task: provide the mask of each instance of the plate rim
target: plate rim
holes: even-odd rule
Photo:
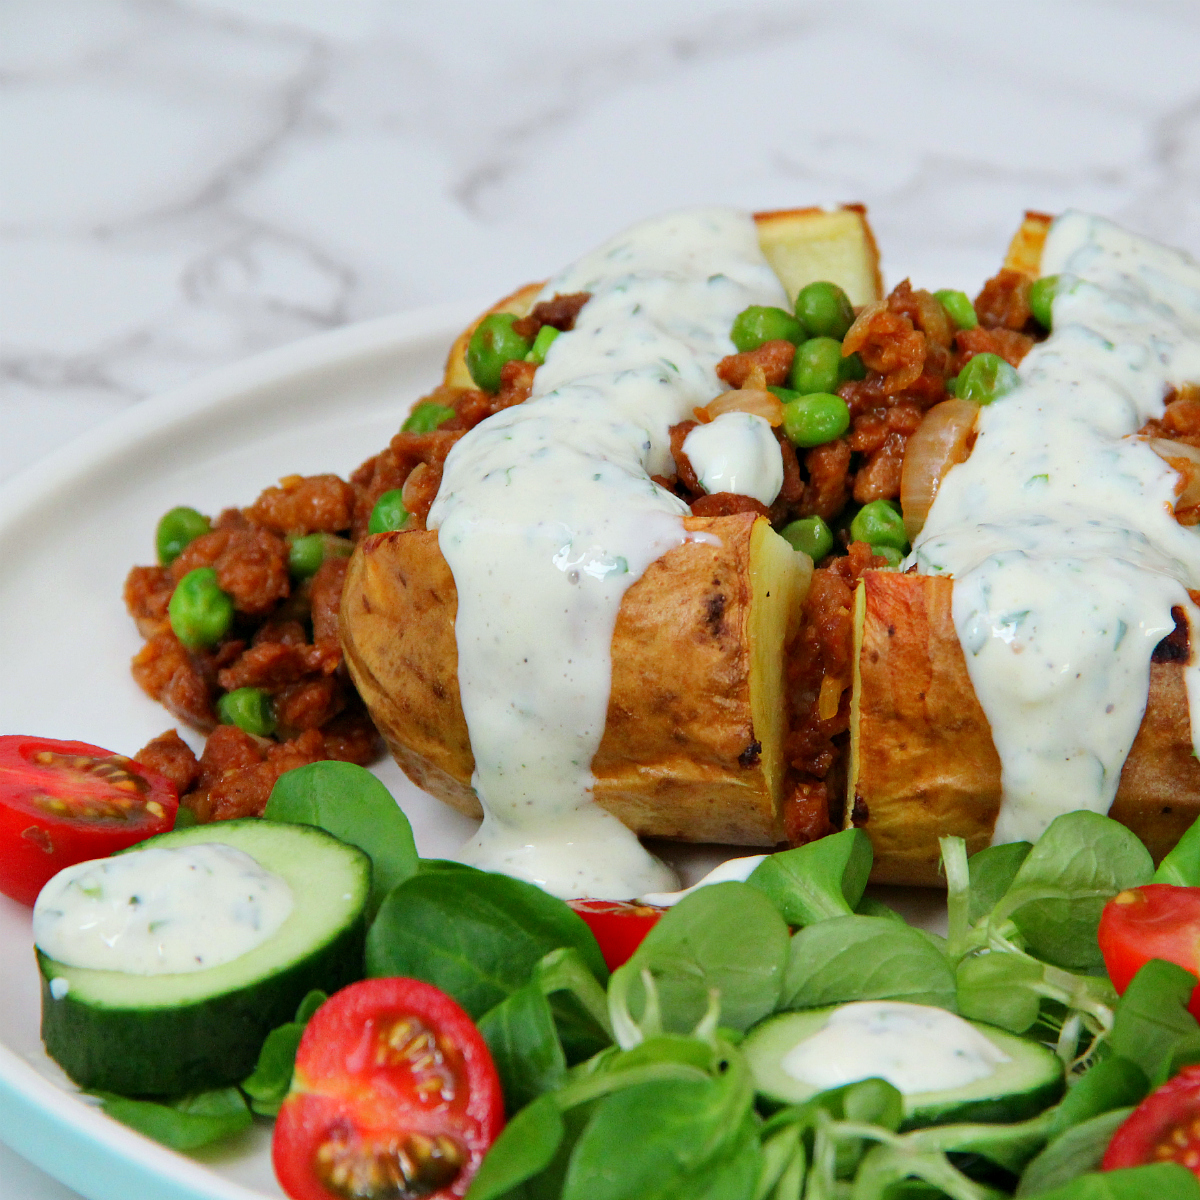
[[[5,525],[45,500],[58,486],[99,465],[125,445],[131,434],[148,437],[209,408],[232,401],[237,395],[284,382],[291,376],[323,370],[400,347],[399,343],[413,341],[449,331],[451,338],[470,319],[471,305],[442,303],[348,324],[272,348],[202,374],[182,384],[133,403],[73,437],[67,443],[22,468],[0,483],[0,525]]]
[[[347,369],[385,353],[399,352],[435,337],[447,346],[479,308],[459,303],[441,303],[348,324],[296,340],[202,374],[181,385],[132,404],[0,482],[0,529],[10,528],[54,500],[57,491],[127,451],[131,441],[149,439],[206,413],[251,398],[256,391],[329,370]],[[124,1200],[152,1189],[156,1200],[262,1200],[269,1194],[217,1174],[198,1160],[164,1146],[109,1117],[79,1094],[60,1088],[0,1040],[0,1140],[47,1174],[92,1200]]]

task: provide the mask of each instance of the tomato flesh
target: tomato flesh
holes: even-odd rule
[[[588,925],[596,939],[608,968],[613,971],[629,959],[666,910],[655,906],[630,902],[578,899],[567,902],[570,906]]]
[[[173,827],[179,802],[174,785],[166,778],[121,755],[87,743],[14,735],[0,736],[0,893],[31,906],[45,883],[59,871],[78,862],[106,856]]]
[[[1098,938],[1106,967],[1118,994],[1122,994],[1138,970],[1150,959],[1158,958],[1173,962],[1200,977],[1200,888],[1160,884],[1151,884],[1121,892],[1104,907],[1099,925]],[[1198,984],[1189,1001],[1189,1011],[1200,1020],[1200,988]]]
[[[439,989],[416,979],[370,979],[341,990],[321,1007],[308,1024],[298,1050],[292,1088],[278,1115],[272,1148],[275,1171],[282,1188],[295,1200],[445,1200],[463,1196],[489,1146],[503,1127],[503,1104],[498,1077],[484,1041],[466,1013]]]
[[[1107,1170],[1161,1162],[1176,1162],[1200,1176],[1200,1064],[1187,1067],[1145,1099],[1116,1131],[1102,1160],[1101,1169]]]

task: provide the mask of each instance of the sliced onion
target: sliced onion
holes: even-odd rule
[[[909,438],[906,444],[901,477],[901,502],[905,527],[910,540],[914,540],[921,530],[940,485],[950,468],[968,457],[973,443],[974,427],[980,407],[973,402],[959,399],[949,399],[933,406],[925,415],[920,426]]]
[[[764,418],[773,426],[780,426],[783,418],[783,407],[779,398],[769,391],[750,388],[742,388],[728,391],[717,397],[706,406],[695,410],[696,417],[705,424],[723,413],[737,411],[750,413]]]
[[[1147,439],[1147,445],[1181,476],[1175,506],[1176,513],[1200,504],[1200,449],[1189,444],[1168,439]]]
[[[868,303],[859,310],[854,321],[847,332],[843,340],[843,357],[859,350],[865,343],[870,330],[871,323],[874,316],[887,308],[887,301],[881,300]]]
[[[935,296],[925,289],[917,289],[912,293],[919,309],[921,328],[931,343],[947,348],[952,345],[952,329],[945,310]]]

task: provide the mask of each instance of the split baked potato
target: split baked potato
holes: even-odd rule
[[[687,529],[716,534],[720,544],[690,540],[666,553],[625,593],[612,642],[612,683],[605,732],[591,769],[596,777],[595,800],[639,834],[691,841],[771,846],[784,839],[782,808],[786,722],[784,646],[797,623],[813,565],[753,513],[686,519]],[[352,557],[340,607],[342,641],[350,674],[398,764],[417,785],[465,814],[481,815],[471,784],[474,761],[459,696],[455,631],[457,600],[454,581],[432,531],[404,531],[367,537]],[[807,209],[757,215],[762,250],[792,298],[807,283],[824,278],[840,284],[857,306],[879,298],[882,292],[877,250],[861,208]],[[472,387],[464,356],[475,322],[464,331],[450,350],[444,382],[448,387]],[[488,311],[528,314],[542,286],[531,283]]]
[[[811,564],[772,530],[767,520],[746,513],[716,518],[685,518],[687,529],[717,534],[720,545],[687,541],[657,560],[625,594],[612,641],[612,684],[604,736],[592,764],[596,801],[640,834],[704,842],[773,845],[783,838],[779,809],[783,734],[783,646],[806,590]],[[368,538],[353,557],[343,593],[343,641],[351,676],[399,765],[417,785],[468,815],[483,815],[470,783],[475,764],[459,694],[455,632],[457,590],[433,531],[384,533]]]
[[[864,574],[856,594],[853,702],[845,821],[868,832],[874,847],[874,882],[940,886],[938,838],[952,834],[966,839],[968,854],[989,846],[1001,800],[1001,765],[987,720],[973,689],[951,615],[952,580],[946,577],[871,571]],[[1200,814],[1200,763],[1194,753],[1182,662],[1152,662],[1147,710],[1124,767],[1110,816],[1135,831],[1158,861]],[[1004,266],[1036,278],[1051,217],[1029,212],[1013,240]]]

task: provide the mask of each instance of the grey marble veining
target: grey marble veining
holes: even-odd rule
[[[671,206],[714,200],[761,208],[859,199],[870,206],[889,278],[974,289],[992,270],[1022,209],[1076,205],[1105,212],[1159,237],[1200,251],[1200,82],[1200,7],[1184,4],[827,4],[629,3],[420,4],[270,0],[12,0],[0,10],[0,154],[5,182],[0,214],[2,474],[118,408],[236,358],[347,321],[440,300],[489,299],[550,270],[627,222]]]

